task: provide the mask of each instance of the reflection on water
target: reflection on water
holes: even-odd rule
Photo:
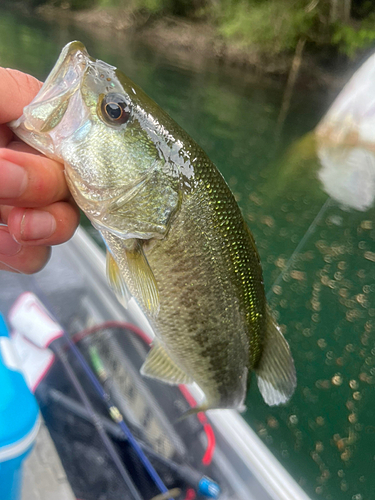
[[[304,135],[316,126],[332,99],[332,95],[298,92],[293,98],[289,115],[279,136],[275,132],[284,88],[279,83],[249,79],[214,68],[196,72],[186,61],[180,62],[153,52],[130,39],[100,41],[70,25],[58,26],[3,13],[0,19],[0,65],[20,68],[42,78],[48,73],[64,44],[79,38],[93,55],[120,67],[162,106],[196,139],[218,166],[234,192],[255,237],[262,259],[266,286],[269,291],[270,301],[292,349],[298,375],[298,389],[289,404],[279,408],[266,407],[253,383],[247,400],[248,410],[243,416],[312,498],[363,500],[373,498],[375,482],[372,478],[375,458],[375,406],[373,402],[375,393],[375,232],[374,209],[363,212],[343,210],[322,191],[317,175],[314,137]],[[298,246],[293,261],[288,260]]]
[[[316,138],[318,154],[322,167],[319,172],[319,176],[327,193],[344,206],[364,211],[372,206],[375,196],[375,58],[373,54],[356,72],[340,93],[316,129]]]

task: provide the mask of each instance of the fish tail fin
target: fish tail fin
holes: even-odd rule
[[[266,329],[266,334],[264,348],[259,364],[254,371],[256,372],[258,386],[265,402],[270,406],[282,404],[289,400],[295,389],[297,381],[293,359],[290,350],[289,346],[282,333],[279,327],[273,318],[269,310],[267,310]]]

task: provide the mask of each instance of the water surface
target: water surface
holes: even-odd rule
[[[298,375],[298,388],[288,405],[276,408],[265,406],[253,382],[247,401],[248,410],[243,416],[312,498],[355,500],[375,499],[375,481],[373,477],[375,462],[375,243],[374,208],[366,212],[345,211],[327,198],[316,177],[316,166],[308,141],[298,146],[298,140],[315,127],[333,99],[333,92],[315,92],[300,90],[294,94],[286,121],[280,130],[277,125],[283,94],[283,84],[276,81],[256,78],[208,63],[205,69],[198,69],[190,62],[194,54],[182,58],[154,51],[134,40],[116,37],[101,39],[67,23],[60,25],[25,18],[18,14],[0,12],[0,64],[26,71],[41,79],[48,74],[64,44],[74,39],[81,39],[93,56],[119,67],[133,79],[173,117],[205,150],[217,165],[234,192],[257,243],[263,265],[265,282],[271,304],[291,346]],[[289,261],[298,246],[294,260]]]

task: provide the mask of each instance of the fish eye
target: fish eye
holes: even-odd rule
[[[109,93],[102,98],[101,105],[101,114],[103,118],[108,124],[115,125],[120,125],[125,123],[129,120],[131,113],[131,108],[126,102],[123,95],[114,93]]]

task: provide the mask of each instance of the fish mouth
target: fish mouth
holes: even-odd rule
[[[89,65],[96,61],[89,56],[84,45],[78,41],[72,41],[64,47],[55,65],[38,93],[31,103],[23,109],[23,114],[20,118],[9,123],[9,127],[25,142],[48,156],[57,159],[61,159],[58,149],[58,138],[62,138],[73,130],[78,128],[84,119],[84,112],[71,114],[74,123],[69,122],[69,126],[61,126],[63,121],[67,122],[66,117],[68,108],[72,108],[72,100],[79,90]]]

